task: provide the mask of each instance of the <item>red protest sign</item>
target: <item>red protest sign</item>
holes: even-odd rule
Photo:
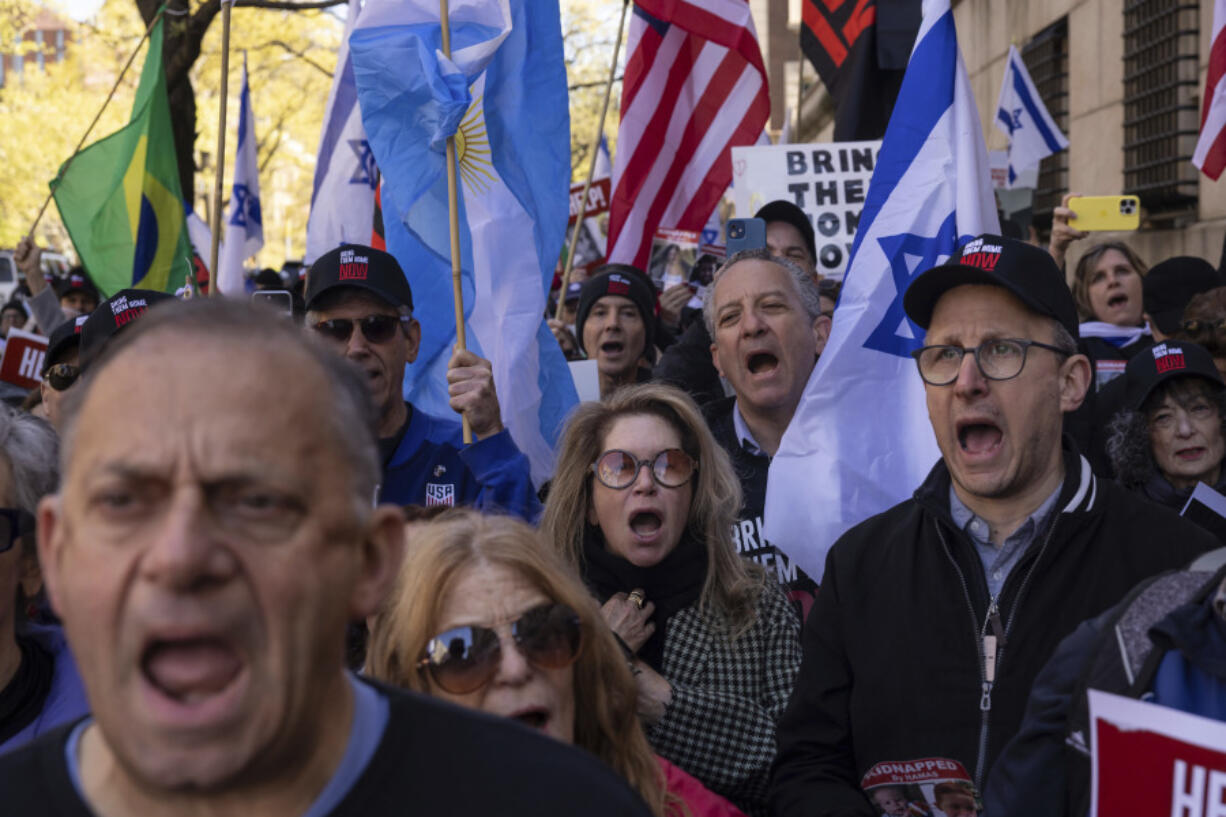
[[[1226,723],[1156,705],[1093,690],[1089,691],[1092,742],[1092,817],[1218,817],[1226,814]]]
[[[28,390],[40,385],[43,361],[48,347],[48,339],[43,336],[12,328],[9,333],[0,362],[0,380]]]
[[[584,219],[575,248],[574,268],[584,268],[590,271],[606,262],[606,253],[609,203],[611,194],[610,179],[605,178],[593,181],[588,192],[587,205],[584,209]],[[584,183],[571,186],[570,197],[570,210],[568,231],[573,228],[582,202]]]

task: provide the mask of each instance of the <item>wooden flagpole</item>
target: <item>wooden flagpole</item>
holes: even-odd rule
[[[114,84],[97,113],[64,165],[57,179],[66,171],[74,158],[79,153],[111,101],[140,50],[151,34],[152,30],[161,19],[166,9],[165,3],[155,14],[137,45],[121,70]],[[27,234],[33,238],[34,233],[53,197],[55,186],[54,181],[51,188]]]
[[[560,321],[573,265],[574,254],[579,233],[585,217],[588,196],[593,179],[598,156],[600,141],[604,131],[604,125],[614,83],[627,12],[630,6],[630,0],[624,0],[608,78],[597,128],[591,147],[589,169],[581,197],[576,221],[570,238],[554,317]]]
[[[217,161],[212,208],[212,229],[209,270],[209,297],[215,297],[220,295],[217,288],[219,247],[222,224],[222,196],[225,165],[225,148],[228,83],[230,29],[233,0],[222,0],[222,39],[219,113],[217,151]]]
[[[458,217],[458,197],[455,140],[454,135],[447,138],[445,153],[447,177],[450,247],[456,331],[456,350],[466,350],[466,336],[463,303],[462,284],[462,264]],[[448,0],[440,0],[440,18],[442,49],[444,56],[450,59],[451,53]],[[468,417],[462,414],[462,432],[464,444],[472,444],[472,432]]]

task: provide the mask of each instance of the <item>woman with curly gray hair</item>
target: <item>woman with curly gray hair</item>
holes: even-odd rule
[[[1167,341],[1132,357],[1125,371],[1125,409],[1116,414],[1109,427],[1108,451],[1120,483],[1156,502],[1180,510],[1199,481],[1226,494],[1226,478],[1221,465],[1226,452],[1226,387],[1208,350],[1191,342]]]
[[[58,480],[58,439],[48,423],[0,403],[0,753],[20,746],[48,730],[88,712],[84,690],[61,630],[57,627],[38,625],[25,620],[25,608],[42,588],[35,541],[35,515],[40,498],[55,491]]]

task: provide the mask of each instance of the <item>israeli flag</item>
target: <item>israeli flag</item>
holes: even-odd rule
[[[1045,107],[1029,75],[1018,51],[1011,45],[1009,51],[997,108],[996,125],[1010,139],[1007,187],[1012,188],[1022,172],[1037,166],[1042,159],[1068,147],[1068,142]]]
[[[765,536],[820,582],[828,550],[847,529],[911,496],[940,455],[928,418],[922,382],[910,353],[922,344],[924,332],[905,315],[901,300],[913,277],[947,259],[960,243],[981,232],[999,232],[981,123],[957,43],[950,0],[924,0],[921,26],[870,185],[829,339],[770,467],[765,506]]]
[[[305,261],[308,265],[321,255],[343,243],[371,244],[375,207],[375,193],[380,176],[362,124],[352,62],[349,54],[348,39],[361,10],[361,0],[349,0],[348,17],[338,56],[333,85],[329,93],[318,151],[307,231]]]
[[[380,0],[364,7],[349,41],[363,125],[383,176],[382,201],[387,249],[398,258],[409,280],[422,333],[421,352],[406,376],[405,397],[427,412],[454,417],[448,403],[445,375],[455,336],[444,151],[447,137],[454,136],[458,161],[459,217],[464,309],[468,347],[492,362],[503,422],[529,460],[537,484],[552,474],[553,450],[562,420],[578,399],[564,357],[543,319],[547,290],[565,234],[569,210],[570,149],[567,85],[563,57],[558,0],[453,0],[450,6],[452,59],[442,56],[438,4],[433,0]]]
[[[246,58],[244,54],[237,147],[235,156],[231,197],[225,224],[225,240],[220,259],[217,283],[219,291],[226,295],[240,295],[245,292],[244,261],[255,254],[264,246],[258,177],[257,143],[254,131],[254,116],[250,98]]]

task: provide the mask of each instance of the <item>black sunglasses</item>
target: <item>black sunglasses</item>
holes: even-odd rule
[[[329,340],[346,344],[351,337],[356,323],[367,341],[371,343],[384,343],[393,337],[399,324],[411,322],[412,318],[408,316],[397,316],[377,314],[367,316],[357,320],[345,318],[332,319],[319,322],[312,326],[313,330]]]
[[[12,548],[19,537],[34,532],[36,525],[34,516],[25,510],[13,508],[0,508],[0,553],[6,552]]]
[[[670,488],[678,488],[688,483],[697,467],[697,461],[682,449],[670,448],[659,452],[653,458],[640,460],[628,451],[615,449],[603,452],[591,468],[600,482],[611,489],[620,490],[628,488],[635,482],[642,467],[649,466],[650,473],[657,484]]]
[[[66,363],[59,363],[48,368],[44,376],[50,386],[57,391],[64,391],[71,387],[80,375],[80,367],[75,365]]]
[[[418,672],[428,672],[433,681],[442,689],[453,694],[465,694],[482,688],[497,675],[502,653],[502,640],[495,629],[478,626],[462,626],[440,633],[428,641],[418,665]],[[578,658],[582,643],[582,628],[578,615],[566,605],[552,603],[531,609],[510,624],[511,634],[518,650],[533,665],[549,669],[558,669],[568,666]]]

